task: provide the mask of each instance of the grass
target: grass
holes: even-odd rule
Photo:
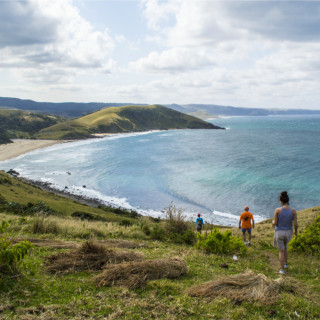
[[[268,305],[258,302],[242,301],[238,302],[225,298],[210,300],[192,297],[186,293],[190,287],[220,278],[238,274],[250,269],[256,274],[261,273],[273,280],[278,278],[279,266],[276,249],[272,247],[273,230],[269,220],[257,224],[253,231],[252,246],[245,255],[240,256],[238,261],[232,260],[232,254],[226,255],[205,254],[191,246],[183,244],[175,244],[169,241],[156,241],[144,233],[142,226],[148,224],[152,229],[154,225],[164,225],[147,218],[131,219],[133,225],[121,226],[119,222],[123,217],[99,209],[86,206],[53,194],[45,193],[16,179],[10,178],[12,185],[0,184],[0,194],[10,201],[21,201],[25,203],[32,201],[36,198],[46,200],[47,205],[60,212],[60,215],[42,216],[22,216],[0,211],[0,221],[7,220],[10,224],[6,234],[9,238],[27,238],[69,241],[76,244],[82,244],[86,238],[124,240],[146,244],[131,251],[141,253],[148,259],[171,258],[177,256],[185,260],[188,266],[188,273],[176,279],[161,279],[148,281],[145,288],[133,289],[122,287],[97,287],[92,279],[101,272],[78,272],[59,276],[48,273],[43,265],[46,257],[69,250],[44,245],[33,249],[20,267],[21,273],[14,278],[0,278],[0,319],[7,319],[183,319],[320,319],[320,258],[289,252],[289,272],[284,277],[288,284],[294,284],[298,290],[290,292],[290,285],[280,295],[274,304]],[[303,231],[320,213],[320,207],[298,211],[299,232]],[[83,221],[71,217],[72,211],[85,211],[90,213],[103,215],[110,221]],[[241,236],[238,228],[230,228],[231,232],[237,236]],[[122,250],[115,245],[114,250]],[[38,231],[33,233],[36,225]],[[221,267],[222,263],[229,267]]]
[[[64,197],[54,193],[44,191],[39,188],[32,185],[16,179],[10,176],[4,172],[0,170],[0,195],[4,197],[9,202],[14,202],[26,205],[29,203],[35,204],[39,202],[43,202],[55,211],[57,216],[69,217],[75,212],[84,212],[105,220],[112,222],[120,222],[124,218],[122,215],[118,215],[110,211],[92,207],[75,201],[71,199]],[[132,218],[124,216],[129,220],[133,222]]]

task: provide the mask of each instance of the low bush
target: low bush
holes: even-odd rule
[[[124,219],[120,221],[119,224],[121,226],[127,227],[132,225],[133,224],[130,220],[126,219]]]
[[[195,244],[196,240],[196,235],[193,230],[187,229],[189,230],[186,230],[182,237],[184,242],[185,243],[189,245],[191,245]]]
[[[198,240],[196,246],[199,249],[201,249],[208,253],[222,254],[245,253],[247,249],[243,242],[239,237],[233,236],[231,232],[228,230],[223,233],[216,228],[209,234],[203,234],[205,235],[198,234]]]
[[[174,243],[178,244],[182,244],[184,243],[183,236],[177,233],[171,233],[169,236],[169,240],[173,242]]]
[[[294,251],[301,253],[306,253],[314,255],[320,255],[320,214],[314,221],[313,223],[306,228],[302,234],[298,234],[298,236],[293,238],[290,242],[289,244],[289,248]]]
[[[40,201],[35,204],[29,203],[28,204],[28,213],[31,214],[38,214],[40,213],[46,215],[50,215],[54,213],[54,210],[45,204],[44,202]]]
[[[0,178],[0,184],[3,184],[12,185],[12,183],[10,179],[5,177],[4,178]]]
[[[7,238],[4,234],[0,239],[0,275],[8,275],[12,274],[16,272],[18,266],[25,256],[30,250],[32,248],[32,244],[27,241],[22,241],[18,243],[13,245]],[[10,226],[7,221],[2,221],[0,228],[0,233],[4,233],[5,229]]]
[[[90,221],[95,220],[95,216],[90,213],[80,211],[76,211],[71,214],[72,217],[79,218],[82,220],[86,220],[85,219]]]
[[[182,212],[182,209],[178,209],[171,203],[169,207],[165,212],[166,226],[166,231],[170,238],[170,234],[176,234],[183,235],[186,231],[188,228],[188,224],[185,219],[185,217]]]
[[[103,206],[101,205],[97,207],[107,212],[112,212],[119,215],[125,215],[132,218],[135,218],[139,216],[138,212],[134,210],[128,210],[120,207],[116,208],[109,206]]]
[[[149,226],[147,225],[143,225],[142,227],[142,231],[143,231],[145,235],[149,236],[151,234],[151,230]]]
[[[40,201],[35,204],[34,204],[30,202],[26,205],[14,202],[6,202],[4,206],[5,211],[15,214],[20,215],[33,215],[41,213],[42,214],[46,215],[50,215],[54,213],[54,210],[41,201]]]
[[[21,204],[14,202],[8,202],[7,204],[6,202],[5,209],[6,211],[14,214],[21,215],[26,214],[27,207]]]
[[[158,225],[154,225],[150,233],[151,238],[155,240],[158,240],[163,241],[165,238],[165,230],[159,226]]]
[[[172,233],[169,235],[169,239],[173,242],[177,244],[183,244],[191,245],[195,244],[196,240],[196,234],[191,230],[189,229],[185,231],[183,235],[176,233]]]

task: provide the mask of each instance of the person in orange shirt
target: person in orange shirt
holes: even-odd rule
[[[241,213],[239,221],[239,229],[243,230],[242,231],[243,240],[245,245],[247,245],[246,236],[246,232],[248,231],[249,238],[248,241],[248,246],[251,246],[251,231],[253,227],[254,229],[254,221],[253,214],[249,212],[249,207],[247,206],[244,207],[244,211],[245,212]],[[251,221],[252,219],[252,223],[251,225]],[[241,223],[242,221],[242,225]]]

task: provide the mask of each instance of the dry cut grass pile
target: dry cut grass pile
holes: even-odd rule
[[[167,278],[172,279],[177,278],[187,273],[188,270],[186,262],[182,259],[177,257],[172,258],[166,258],[155,260],[151,260],[136,262],[131,262],[115,265],[106,266],[104,272],[94,278],[94,280],[98,286],[124,286],[130,288],[140,288],[145,286],[148,280],[154,280],[162,278]]]
[[[187,294],[194,297],[200,297],[212,299],[225,297],[235,302],[244,301],[257,301],[263,304],[273,304],[279,297],[280,292],[284,289],[284,280],[280,278],[273,280],[268,279],[264,274],[255,274],[249,270],[247,272],[208,282],[201,285],[193,286],[187,290]],[[290,290],[292,293],[292,288]]]
[[[141,253],[117,251],[108,249],[105,245],[97,243],[93,241],[87,241],[80,247],[65,253],[54,254],[54,255],[47,257],[46,266],[48,272],[57,274],[62,273],[67,273],[77,271],[93,271],[102,270],[103,267],[108,264],[116,264],[131,261],[140,261],[144,259],[143,255]]]

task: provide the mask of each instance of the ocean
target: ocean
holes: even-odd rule
[[[23,177],[52,183],[52,187],[88,197],[100,199],[104,203],[136,210],[143,215],[162,217],[164,211],[171,203],[182,210],[187,219],[194,220],[197,213],[201,213],[205,221],[219,225],[236,226],[244,206],[248,205],[257,222],[272,217],[276,207],[280,206],[278,198],[281,191],[287,190],[291,200],[290,204],[298,210],[320,205],[320,149],[318,143],[320,139],[320,116],[308,116],[231,117],[208,120],[216,125],[228,128],[224,130],[174,130],[114,135],[98,139],[94,139],[58,144],[45,149],[37,150],[11,160],[0,162],[0,170],[16,169]]]

